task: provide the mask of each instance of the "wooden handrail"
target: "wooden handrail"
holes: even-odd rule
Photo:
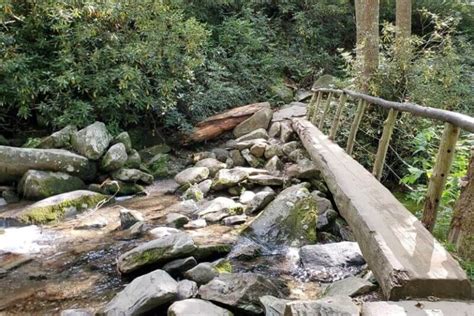
[[[351,97],[364,100],[368,103],[388,109],[393,109],[402,112],[407,112],[417,116],[449,123],[470,132],[474,132],[474,117],[456,112],[423,106],[412,103],[403,103],[385,100],[381,98],[368,95],[345,89],[317,88],[319,89],[313,89],[314,92],[320,92],[338,94],[344,93]]]

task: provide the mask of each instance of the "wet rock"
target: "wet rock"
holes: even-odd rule
[[[357,243],[353,242],[340,242],[336,243],[330,243],[326,244],[310,245],[302,247],[299,252],[303,267],[309,270],[313,280],[319,280],[325,282],[330,282],[354,275],[361,271],[365,262],[359,247]]]
[[[265,165],[265,169],[273,173],[275,173],[281,171],[283,168],[283,164],[281,161],[278,157],[279,156],[273,156]]]
[[[196,247],[191,237],[185,233],[177,231],[178,232],[162,236],[154,240],[145,243],[125,253],[118,258],[118,270],[122,273],[130,273],[144,267],[157,264],[162,264],[172,260],[188,256],[196,249]]]
[[[225,163],[230,156],[229,151],[225,149],[221,148],[215,148],[210,151],[215,155],[215,159],[220,160],[218,161],[223,162]]]
[[[177,295],[177,300],[183,300],[196,297],[198,293],[198,286],[196,282],[184,279],[184,280],[178,282]]]
[[[68,125],[62,129],[42,139],[40,143],[38,144],[37,148],[49,149],[54,148],[68,148],[71,144],[71,136],[77,132],[77,127],[72,125]]]
[[[285,309],[285,316],[314,315],[330,315],[353,316],[359,316],[359,308],[352,301],[350,297],[344,296],[335,296],[333,297],[326,297],[322,299],[313,301],[308,300],[302,301],[292,301],[287,303]]]
[[[55,195],[72,191],[79,190],[85,187],[84,183],[80,178],[61,172],[55,172],[32,170],[30,170],[24,174],[18,185],[18,192],[27,199],[34,200],[43,199]]]
[[[123,167],[127,161],[128,157],[125,146],[121,143],[117,143],[109,148],[108,150],[102,158],[101,163],[101,169],[107,172],[115,171]]]
[[[80,223],[73,229],[82,230],[88,230],[101,229],[107,226],[108,224],[108,220],[102,217],[96,217],[98,218],[87,219]]]
[[[120,221],[121,225],[121,229],[127,229],[131,227],[138,222],[142,222],[144,221],[144,217],[143,216],[139,211],[122,208],[120,211],[119,216]]]
[[[199,299],[188,299],[174,302],[168,310],[168,316],[188,316],[192,315],[219,316],[232,316],[233,314],[225,309],[211,303],[207,301]]]
[[[245,215],[233,215],[235,216],[230,216],[223,219],[223,221],[224,225],[228,226],[239,225],[245,223],[247,219],[247,216]]]
[[[204,193],[202,192],[197,184],[193,184],[186,190],[182,196],[183,199],[186,200],[194,200],[194,201],[198,202],[204,199]]]
[[[139,153],[136,150],[132,149],[128,155],[127,160],[124,166],[127,168],[135,169],[139,168],[142,163],[142,160]]]
[[[108,196],[95,192],[84,190],[78,190],[61,194],[50,197],[37,202],[27,207],[23,210],[15,215],[17,221],[27,224],[41,224],[46,223],[60,219],[68,215],[83,211],[96,206],[98,204],[108,200]]]
[[[259,174],[261,175],[257,175],[249,176],[248,178],[249,182],[257,185],[268,186],[282,186],[284,183],[284,178],[270,175]]]
[[[247,214],[251,214],[259,211],[265,207],[275,198],[276,194],[273,189],[269,188],[271,187],[267,187],[262,190],[256,193],[254,197],[247,205],[246,212]]]
[[[104,154],[108,147],[112,138],[108,132],[104,123],[100,122],[96,122],[80,130],[71,136],[71,144],[75,151],[84,156],[92,160],[97,160]]]
[[[209,175],[210,177],[214,177],[217,172],[222,169],[226,168],[226,164],[216,159],[212,158],[207,158],[197,162],[194,167],[206,167],[209,171]],[[199,182],[201,181],[197,181],[195,182]]]
[[[183,228],[188,229],[196,229],[203,228],[207,226],[207,223],[205,219],[195,219],[197,220],[193,220],[184,225]]]
[[[211,201],[207,207],[197,213],[200,216],[204,216],[208,214],[215,213],[220,213],[224,212],[232,215],[237,214],[242,214],[244,209],[243,205],[234,201],[234,200],[224,197],[218,197]]]
[[[256,157],[258,158],[262,158],[264,155],[267,144],[265,143],[256,143],[258,144],[254,144],[250,149],[250,153]]]
[[[67,309],[69,310],[65,310],[61,311],[60,316],[93,316],[94,314],[91,310],[85,309]]]
[[[265,316],[284,316],[285,309],[287,303],[292,302],[289,300],[277,298],[269,295],[264,296],[260,297],[260,301],[263,306],[264,306],[265,312]]]
[[[164,265],[162,269],[171,275],[178,275],[196,266],[197,262],[194,257],[186,257],[188,258],[174,260]]]
[[[191,269],[183,273],[184,277],[191,280],[195,282],[199,285],[206,284],[219,275],[218,271],[216,270],[212,264],[207,262],[202,262],[204,263],[200,263]]]
[[[250,239],[241,236],[236,244],[232,249],[227,258],[233,259],[234,258],[240,260],[251,260],[258,257],[262,254],[262,246]]]
[[[282,123],[281,121],[280,136],[280,140],[284,143],[288,142],[290,139],[293,133],[293,128],[292,130],[291,122],[287,121],[283,121]]]
[[[192,167],[182,171],[175,176],[175,181],[179,184],[181,185],[198,183],[202,181],[207,179],[209,175],[209,169],[205,167]]]
[[[269,129],[268,133],[269,137],[274,138],[278,137],[280,133],[281,126],[280,122],[276,122],[272,123]]]
[[[174,300],[177,295],[177,282],[172,278],[163,270],[157,270],[139,277],[135,279],[129,284],[121,292],[116,295],[112,301],[108,303],[104,309],[105,315],[139,315],[152,310],[158,307]]]
[[[357,277],[348,277],[348,278],[341,280],[335,282],[329,285],[324,294],[328,296],[333,296],[337,295],[354,297],[355,296],[365,294],[376,288],[376,286],[372,283],[361,278]]]
[[[112,178],[118,180],[126,182],[131,182],[135,183],[137,182],[141,182],[145,184],[152,184],[154,180],[153,176],[140,170],[136,169],[131,169],[123,168],[119,170],[112,173]]]
[[[198,186],[199,190],[202,192],[203,196],[206,196],[209,192],[211,188],[212,184],[212,180],[210,178],[199,183]]]
[[[181,228],[189,222],[190,220],[188,217],[182,214],[176,213],[168,213],[166,216],[166,217],[165,221],[168,226],[171,226],[177,228]]]
[[[35,170],[59,172],[63,172],[80,178],[84,180],[92,180],[96,174],[96,165],[88,160],[87,158],[62,149],[47,149],[21,148],[4,146],[0,146],[0,170],[3,170],[0,174],[0,183],[9,183],[19,179],[29,170]]]
[[[306,187],[306,183],[294,185],[284,190],[271,202],[265,208],[262,212],[248,227],[242,234],[270,244],[283,245],[301,245],[314,243],[316,240],[316,224],[317,212],[314,200]]]
[[[240,169],[235,168],[231,169],[223,169],[218,172],[215,177],[213,181],[212,188],[215,190],[221,190],[227,188],[232,187],[247,179],[248,175],[246,171]]]
[[[130,137],[128,133],[127,132],[123,132],[119,134],[112,139],[111,144],[116,144],[121,143],[124,145],[126,152],[127,153],[131,153],[133,149],[132,146],[132,142]]]
[[[307,159],[308,156],[305,150],[303,149],[297,149],[293,151],[288,155],[288,158],[294,162],[299,162],[300,160]]]
[[[226,255],[231,251],[232,245],[228,244],[209,244],[205,245],[198,245],[196,249],[193,251],[192,256],[198,261],[203,261],[207,260],[208,261],[225,256]]]
[[[259,129],[254,130],[249,133],[244,135],[240,137],[235,140],[237,142],[242,142],[250,140],[259,139],[268,139],[268,135],[267,131],[263,128],[259,128]]]
[[[199,294],[202,299],[210,300],[234,309],[240,313],[260,314],[264,311],[259,301],[260,296],[271,295],[280,298],[283,294],[279,287],[267,278],[261,275],[253,273],[226,273],[220,275],[205,285],[201,286],[199,290]]]
[[[230,156],[233,162],[233,166],[244,166],[246,162],[242,155],[241,154],[239,150],[231,150],[230,152]]]
[[[159,154],[165,154],[169,153],[171,149],[168,145],[164,144],[157,144],[157,145],[143,149],[139,153],[143,161],[147,162],[151,159]]]
[[[229,169],[233,167],[234,167],[234,163],[232,159],[229,157],[230,158],[227,158],[226,162],[225,162],[227,170],[228,169]]]
[[[235,137],[240,137],[253,131],[260,128],[267,129],[273,115],[273,112],[269,106],[268,108],[264,108],[258,111],[250,117],[238,125],[234,128],[233,133]]]

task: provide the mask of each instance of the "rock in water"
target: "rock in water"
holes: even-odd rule
[[[210,282],[200,287],[199,294],[202,299],[213,301],[230,307],[243,313],[260,314],[264,311],[259,301],[260,296],[269,295],[279,297],[283,296],[282,289],[267,278],[261,275],[253,273],[225,273],[215,278]]]
[[[233,314],[226,310],[207,301],[199,299],[187,299],[185,300],[179,301],[172,304],[168,310],[168,316],[189,316],[193,315],[212,316],[232,316]]]
[[[316,239],[317,207],[314,199],[306,187],[306,183],[294,185],[284,190],[269,204],[265,208],[243,232],[243,234],[251,238],[275,245],[289,245],[296,246],[315,243]]]
[[[175,180],[178,184],[182,185],[198,183],[208,178],[210,173],[208,168],[204,167],[192,167],[182,171],[175,176]]]
[[[152,184],[154,180],[153,176],[140,170],[136,169],[132,169],[122,168],[112,173],[112,178],[122,181],[127,182],[131,182],[135,183],[137,182],[141,182],[145,184]]]
[[[32,170],[30,170],[24,174],[18,185],[18,192],[27,199],[36,200],[43,199],[55,195],[72,191],[83,189],[85,186],[84,182],[79,178],[62,172],[55,172]]]
[[[112,316],[121,315],[140,315],[172,301],[177,297],[177,282],[172,278],[163,270],[156,270],[152,272],[139,277],[135,279],[120,292],[116,295],[112,301],[108,303],[104,309],[104,314]]]
[[[118,258],[118,270],[124,274],[133,272],[147,266],[158,264],[162,264],[175,259],[186,257],[192,253],[196,248],[193,240],[188,234],[178,231],[177,232],[166,235],[141,245],[125,253]]]
[[[42,139],[40,143],[37,147],[38,148],[50,149],[51,148],[65,148],[70,146],[71,140],[72,135],[78,132],[76,126],[68,125],[62,129]]]
[[[108,200],[108,196],[103,195],[95,192],[84,190],[79,190],[57,195],[39,201],[27,207],[23,210],[15,215],[18,222],[28,224],[42,224],[61,219],[68,214],[73,214],[96,206],[97,204]]]
[[[108,172],[114,171],[119,169],[123,167],[127,161],[128,157],[125,145],[121,143],[117,143],[109,148],[108,150],[102,158],[101,163],[101,169]]]
[[[269,107],[264,109],[260,110],[250,117],[235,127],[233,132],[234,136],[238,138],[255,130],[260,128],[267,129],[273,115],[273,111]]]
[[[84,180],[91,180],[95,178],[96,172],[96,165],[88,160],[87,158],[62,149],[44,149],[22,148],[4,146],[0,146],[0,183],[8,183],[19,179],[29,170],[37,170],[59,172],[64,172],[78,177]]]
[[[105,124],[101,122],[96,122],[73,134],[71,140],[72,146],[76,152],[92,160],[97,160],[104,154],[108,147],[111,141],[111,137],[106,128]]]
[[[350,297],[346,296],[336,296],[332,297],[326,297],[322,299],[311,301],[312,300],[296,301],[292,301],[287,303],[285,309],[284,315],[287,316],[312,315],[329,315],[352,316],[358,316],[360,312],[358,307],[352,301]]]

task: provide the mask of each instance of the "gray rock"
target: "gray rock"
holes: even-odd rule
[[[235,216],[230,216],[223,219],[223,221],[224,225],[228,226],[239,225],[245,223],[247,219],[247,216],[245,215],[233,215]]]
[[[264,155],[266,159],[269,159],[275,156],[281,157],[283,155],[283,151],[281,146],[277,144],[271,144],[266,147],[265,153]]]
[[[230,152],[230,156],[233,162],[233,166],[244,166],[246,162],[242,155],[241,154],[239,150],[231,150]]]
[[[75,151],[84,156],[92,160],[97,160],[104,154],[108,147],[112,138],[108,132],[104,123],[100,122],[96,122],[80,130],[71,136],[71,144]]]
[[[95,217],[97,218],[87,219],[79,223],[74,229],[81,230],[89,230],[100,229],[106,227],[108,224],[108,220],[102,217]]]
[[[101,184],[92,184],[88,186],[89,190],[109,195],[124,196],[139,194],[146,194],[145,188],[141,185],[134,183],[129,183],[117,180],[112,180],[108,179]]]
[[[138,222],[134,224],[128,229],[128,233],[130,237],[135,238],[140,237],[145,234],[147,230],[147,225],[144,223],[146,222]]]
[[[207,301],[198,299],[187,299],[185,300],[177,301],[171,305],[168,311],[168,316],[189,316],[193,315],[214,316],[232,316],[233,314],[226,310]]]
[[[140,222],[144,221],[144,217],[143,216],[139,211],[122,208],[120,211],[119,216],[121,225],[121,229],[127,229],[131,227],[138,222]]]
[[[267,131],[263,128],[259,128],[250,132],[249,133],[239,137],[236,140],[236,142],[242,142],[250,140],[259,139],[268,139],[268,135]]]
[[[165,209],[166,214],[167,213],[177,213],[189,216],[193,215],[199,208],[197,204],[194,200],[186,200],[177,203]]]
[[[276,193],[269,187],[268,187],[261,191],[256,193],[253,199],[247,204],[246,213],[248,214],[252,214],[259,211],[265,207],[272,201],[273,201],[276,195]]]
[[[214,177],[217,172],[222,169],[226,168],[226,164],[214,158],[206,158],[199,161],[195,164],[195,167],[206,167],[209,171],[209,175],[210,177]]]
[[[177,297],[177,282],[172,278],[163,270],[156,270],[152,272],[139,277],[135,279],[116,295],[113,300],[106,305],[104,309],[104,314],[112,316],[119,315],[140,315],[172,301]]]
[[[198,219],[191,221],[184,225],[183,228],[188,229],[196,229],[203,228],[207,226],[207,223],[205,219]]]
[[[182,232],[178,229],[164,226],[158,226],[160,227],[156,227],[150,230],[149,233],[151,235],[156,239],[162,238],[168,236],[174,235]]]
[[[128,133],[127,132],[123,132],[119,134],[112,139],[111,143],[114,144],[122,143],[125,147],[126,151],[126,153],[131,153],[133,149],[131,139]]]
[[[247,190],[246,190],[242,192],[239,198],[239,202],[243,204],[247,204],[251,202],[254,198],[256,194],[254,192]]]
[[[278,245],[298,246],[305,244],[313,244],[316,240],[316,224],[317,212],[314,200],[306,187],[306,183],[294,185],[282,191],[273,201],[268,204],[262,212],[242,233],[246,236],[269,244]]]
[[[211,189],[212,184],[212,180],[210,178],[199,183],[198,186],[199,190],[202,192],[203,196],[206,196],[208,194]]]
[[[253,273],[223,273],[208,283],[200,287],[199,294],[202,299],[213,301],[223,305],[228,306],[242,313],[260,314],[264,311],[259,301],[260,296],[271,295],[280,298],[283,294],[280,288],[267,278],[261,275]]]
[[[359,308],[352,301],[350,297],[344,296],[336,296],[332,297],[325,297],[325,298],[313,301],[292,301],[287,303],[285,309],[285,316],[314,315],[329,315],[352,316],[359,316]]]
[[[234,167],[234,163],[232,159],[233,158],[228,157],[230,158],[227,158],[226,162],[225,162],[227,170],[228,169],[229,169],[233,167]]]
[[[300,179],[319,179],[320,177],[320,172],[317,168],[315,164],[309,159],[305,158],[298,160],[296,165],[291,166],[287,172],[289,177],[294,177]]]
[[[128,154],[127,161],[126,161],[124,166],[127,168],[131,168],[134,169],[139,168],[142,163],[142,162],[139,152],[134,149],[132,149]]]
[[[172,260],[188,256],[196,249],[196,247],[191,237],[185,233],[177,231],[178,232],[163,236],[154,240],[145,243],[121,255],[118,259],[118,270],[122,273],[130,273],[146,266],[165,263]]]
[[[194,164],[201,160],[209,158],[213,158],[216,159],[217,157],[215,153],[207,151],[203,151],[205,152],[200,152],[192,154],[191,159],[192,163]]]
[[[302,89],[298,89],[295,96],[296,101],[301,102],[310,98],[313,96],[313,92],[306,90]]]
[[[284,178],[270,175],[261,174],[259,175],[253,175],[248,177],[248,181],[251,183],[264,186],[282,186],[284,183]]]
[[[4,198],[0,198],[0,207],[4,206],[8,204],[6,200]]]
[[[184,279],[184,280],[178,282],[177,295],[177,300],[183,300],[196,297],[198,293],[198,286],[196,282]],[[195,309],[194,312],[196,311]]]
[[[248,173],[244,170],[235,168],[231,169],[221,169],[216,175],[213,181],[212,188],[215,190],[219,190],[227,188],[234,186],[247,179]]]
[[[168,213],[165,220],[166,224],[175,228],[181,228],[189,222],[190,220],[188,217],[182,214],[176,213]]]
[[[123,167],[127,161],[128,157],[125,145],[121,143],[116,144],[111,146],[102,158],[101,161],[101,169],[107,172],[115,171]]]
[[[123,168],[116,171],[111,174],[112,178],[118,180],[126,182],[131,182],[135,183],[137,182],[141,182],[145,184],[152,184],[154,180],[153,176],[140,170],[136,169],[131,169]]]
[[[91,310],[87,309],[69,309],[61,311],[60,316],[93,316],[94,314]]]
[[[268,133],[269,137],[274,138],[278,137],[280,133],[281,126],[280,122],[276,122],[272,123],[269,129]]]
[[[293,133],[293,129],[290,121],[283,121],[282,123],[281,121],[280,136],[280,140],[284,143],[288,142],[290,139]]]
[[[261,256],[263,247],[259,244],[250,239],[244,237],[240,237],[236,245],[233,246],[231,251],[228,256],[229,259],[234,259],[246,261],[251,260],[257,257]]]
[[[264,306],[265,312],[265,316],[284,316],[285,309],[287,303],[291,302],[290,300],[282,299],[274,297],[270,295],[268,295],[260,297],[260,301],[263,306]]]
[[[214,212],[203,216],[203,217],[206,221],[207,222],[211,223],[215,223],[219,222],[225,218],[231,215],[228,211],[221,211],[217,212]]]
[[[361,278],[357,277],[348,277],[348,278],[341,280],[335,282],[329,285],[324,294],[328,296],[333,296],[337,295],[354,297],[355,296],[365,294],[376,288],[376,286],[372,283]]]
[[[196,249],[193,251],[192,255],[197,261],[201,261],[212,260],[216,258],[223,257],[227,255],[231,250],[232,246],[231,244],[217,244],[209,243],[211,244],[199,245],[198,245]]]
[[[265,169],[273,173],[275,173],[281,171],[283,168],[283,164],[279,158],[278,156],[273,156],[265,165]]]
[[[69,125],[54,133],[49,136],[42,139],[37,148],[49,149],[54,148],[65,148],[69,147],[71,143],[71,136],[77,132],[77,126]]]
[[[317,225],[316,227],[318,232],[324,230],[328,230],[332,224],[336,219],[338,215],[339,214],[335,211],[331,209],[327,209],[327,210],[320,214],[321,210],[322,209],[318,208],[318,214]]]
[[[218,271],[216,270],[212,264],[207,262],[202,262],[204,263],[200,263],[191,269],[183,273],[184,277],[191,280],[195,282],[199,285],[206,284],[219,275]]]
[[[215,148],[210,151],[215,154],[216,159],[220,161],[225,163],[230,156],[229,151],[223,148]]]
[[[204,216],[208,214],[215,213],[220,213],[225,212],[229,214],[241,214],[245,208],[242,204],[238,203],[233,200],[229,198],[223,197],[217,197],[209,203],[209,205],[202,210],[197,213],[200,216]]]
[[[337,218],[335,221],[333,229],[333,233],[337,235],[341,236],[342,239],[346,241],[355,241],[355,239],[350,228],[345,220],[341,218]]]
[[[178,259],[174,260],[164,265],[162,269],[171,275],[178,275],[196,266],[197,262],[194,257],[186,257],[188,258]]]
[[[264,139],[252,139],[254,140],[249,140],[240,142],[236,142],[234,141],[228,144],[228,147],[235,149],[241,150],[241,151],[245,149],[249,149],[253,146],[257,144],[266,145],[268,145],[268,142]]]
[[[241,153],[244,158],[251,167],[256,168],[260,167],[262,163],[262,160],[259,160],[258,158],[251,154],[249,149],[245,149],[241,151]]]
[[[194,200],[194,201],[198,202],[204,199],[204,193],[202,192],[197,184],[193,184],[186,190],[182,196],[183,199],[186,200]]]
[[[260,128],[267,129],[273,115],[272,109],[268,107],[262,109],[258,111],[250,117],[235,127],[233,133],[235,137],[240,137],[253,131]]]
[[[91,180],[95,178],[96,172],[96,165],[88,160],[87,158],[62,149],[45,149],[23,148],[0,146],[0,173],[0,183],[10,183],[18,180],[29,170],[35,170],[59,172],[64,172],[80,178],[84,180]]]
[[[24,198],[32,200],[37,200],[46,198],[55,195],[72,191],[83,189],[85,186],[84,182],[79,178],[62,172],[55,172],[32,170],[28,170],[21,179],[18,185],[18,191]]]
[[[181,185],[198,183],[204,180],[206,180],[209,176],[209,169],[205,167],[192,167],[182,171],[175,176],[175,181],[179,184]]]
[[[288,155],[288,158],[294,162],[299,162],[299,161],[304,159],[308,159],[308,155],[304,149],[296,149]]]
[[[283,152],[285,155],[289,155],[289,154],[297,149],[300,149],[301,147],[301,143],[297,141],[292,141],[287,143],[286,143],[281,146],[281,148]]]
[[[291,103],[284,106],[279,110],[275,112],[273,118],[272,122],[280,122],[285,120],[289,120],[296,117],[303,117],[306,115],[307,109],[307,104],[299,102],[291,102]]]
[[[254,145],[250,148],[250,153],[256,157],[259,158],[263,157],[267,146],[267,144],[263,143],[258,143]]]
[[[143,161],[147,162],[151,159],[159,154],[164,154],[169,153],[171,149],[168,145],[164,144],[157,144],[157,145],[143,149],[139,153]]]

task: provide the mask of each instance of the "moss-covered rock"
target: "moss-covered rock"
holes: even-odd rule
[[[146,165],[148,169],[155,178],[165,178],[169,176],[170,175],[169,164],[169,155],[164,153],[160,153],[151,158]]]
[[[118,170],[124,166],[128,158],[126,147],[123,143],[118,143],[111,146],[102,158],[101,161],[101,169],[107,172]]]
[[[126,162],[124,166],[127,168],[139,168],[142,163],[142,162],[139,152],[134,149],[132,149],[128,155],[127,161]]]
[[[115,144],[122,143],[125,147],[127,153],[131,153],[133,149],[132,144],[131,138],[127,132],[122,132],[113,138],[111,144]]]
[[[59,194],[82,189],[86,186],[80,178],[61,172],[55,172],[32,170],[30,170],[24,174],[18,185],[18,191],[24,198],[32,200],[38,200]]]
[[[70,147],[71,143],[71,136],[77,132],[77,127],[72,125],[68,125],[62,129],[42,139],[36,148],[42,148],[46,149],[51,148],[66,148]]]
[[[71,140],[71,144],[75,151],[84,156],[92,160],[97,160],[104,154],[108,147],[112,138],[108,132],[104,123],[100,122],[96,122],[81,130],[72,135]]]
[[[88,186],[89,190],[96,192],[102,193],[107,195],[126,196],[133,195],[145,192],[145,188],[139,184],[133,183],[129,183],[117,180],[107,180],[100,184],[92,184]]]
[[[152,175],[137,169],[133,169],[123,168],[121,169],[116,171],[112,173],[112,177],[116,180],[118,180],[126,182],[130,182],[134,183],[141,182],[145,184],[150,184],[154,181],[154,177]]]

